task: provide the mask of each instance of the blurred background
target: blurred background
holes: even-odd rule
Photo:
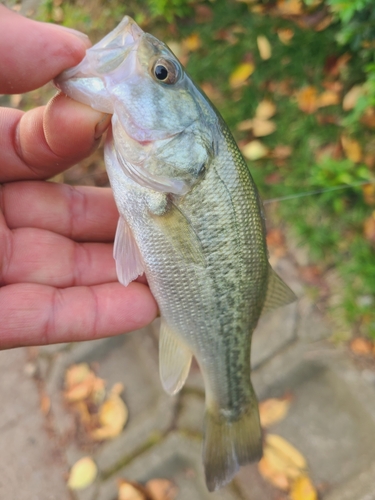
[[[119,500],[155,500],[215,498],[231,499],[354,500],[375,498],[375,487],[370,480],[362,491],[350,489],[350,480],[359,485],[358,473],[373,475],[375,445],[372,441],[375,412],[371,401],[375,401],[375,183],[375,11],[372,0],[127,0],[27,0],[20,2],[8,0],[5,4],[31,18],[74,28],[88,34],[93,44],[115,27],[124,15],[130,15],[146,31],[166,42],[223,116],[238,143],[260,191],[266,209],[271,262],[302,297],[302,306],[291,306],[261,325],[255,341],[255,384],[258,395],[268,403],[263,407],[263,425],[287,440],[267,439],[267,461],[259,468],[250,466],[235,485],[223,493],[208,495],[202,485],[201,472],[194,472],[200,447],[191,442],[199,435],[203,408],[203,386],[195,366],[180,400],[171,403],[161,392],[157,377],[156,325],[141,335],[97,342],[89,345],[45,347],[28,353],[27,374],[39,380],[40,409],[45,416],[55,414],[59,446],[66,447],[65,469],[88,452],[99,469],[83,488],[72,488],[74,498],[112,500],[125,491]],[[92,156],[51,181],[100,186],[108,186],[101,148]],[[52,84],[24,95],[0,96],[0,104],[26,110],[46,103],[56,92]],[[102,439],[92,437],[99,428],[98,417],[105,401],[111,400],[110,420],[121,420],[118,445],[110,433]],[[124,477],[144,482],[154,477],[170,477],[179,488],[157,484],[157,493],[127,484]],[[155,445],[160,450],[137,464],[136,458]],[[60,445],[69,428],[74,429],[72,446]],[[68,391],[83,382],[84,389],[80,400]],[[87,463],[78,474],[78,482],[92,471]],[[168,446],[185,450],[180,457],[168,454]],[[139,427],[138,415],[153,414]],[[119,375],[125,363],[132,375]],[[296,349],[281,357],[288,345]],[[96,444],[112,438],[109,446]],[[303,455],[288,447],[292,442]],[[48,498],[69,498],[55,493]],[[272,468],[282,455],[283,464]],[[362,403],[351,397],[357,392]]]

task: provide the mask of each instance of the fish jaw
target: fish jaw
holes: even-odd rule
[[[134,69],[135,52],[140,40],[144,34],[143,30],[129,17],[125,16],[121,23],[111,32],[99,42],[87,50],[84,59],[77,65],[62,72],[54,81],[56,86],[71,98],[88,105],[99,111],[112,114],[114,113],[113,99],[109,89],[111,81],[116,74],[118,68],[122,65],[121,78],[125,79],[130,76]]]

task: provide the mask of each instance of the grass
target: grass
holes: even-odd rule
[[[169,1],[127,2],[126,6],[117,0],[109,2],[79,0],[61,3],[47,0],[39,11],[38,18],[49,21],[57,21],[85,32],[95,41],[114,27],[125,13],[131,15],[148,30],[164,41],[179,44],[192,34],[198,34],[201,45],[188,54],[187,70],[197,83],[214,89],[215,93],[213,99],[240,144],[252,139],[251,132],[237,132],[236,127],[241,121],[253,117],[258,104],[264,99],[272,100],[277,108],[275,133],[261,139],[271,152],[278,146],[289,146],[292,152],[289,158],[276,160],[272,155],[248,164],[264,199],[272,198],[352,183],[373,178],[371,169],[363,163],[348,159],[340,146],[340,139],[343,134],[359,141],[368,156],[374,157],[375,145],[370,130],[361,124],[358,116],[348,121],[348,113],[342,110],[341,102],[309,114],[299,109],[296,93],[305,86],[314,86],[319,93],[324,91],[324,82],[338,81],[342,87],[341,97],[355,84],[362,82],[365,78],[360,58],[354,57],[342,67],[339,75],[334,78],[328,74],[327,62],[347,52],[347,48],[338,45],[336,41],[340,31],[339,23],[332,23],[322,31],[301,28],[293,21],[277,16],[255,14],[244,2],[219,0],[203,3],[175,0]],[[357,334],[375,337],[375,280],[374,241],[364,237],[363,225],[375,208],[365,199],[361,188],[353,187],[348,189],[277,203],[278,220],[292,228],[301,243],[309,247],[313,258],[323,272],[335,268],[340,276],[343,284],[339,293],[339,314],[348,329]],[[235,68],[245,60],[251,61],[256,69],[243,87],[232,89],[228,79]],[[272,48],[272,58],[262,61],[257,46],[257,39],[259,35],[267,36]],[[289,45],[282,44],[277,33],[281,29],[293,30],[294,35]],[[336,156],[318,156],[324,146],[336,144],[339,152]],[[169,22],[152,14],[168,11]],[[174,20],[173,13],[188,13]],[[268,3],[254,1],[257,6]]]

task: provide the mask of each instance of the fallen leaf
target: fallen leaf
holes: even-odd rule
[[[46,393],[44,393],[41,395],[40,404],[40,408],[43,414],[46,415],[49,413],[51,406],[51,401],[49,397]]]
[[[68,483],[68,487],[73,490],[83,489],[91,485],[94,481],[97,475],[97,467],[92,458],[88,457],[83,457],[74,464],[71,469],[69,476]]]
[[[177,487],[170,481],[165,479],[152,479],[146,483],[146,488],[150,494],[153,500],[173,500],[176,498],[178,491]]]
[[[291,500],[317,500],[318,498],[317,492],[308,476],[301,476],[294,481],[291,488],[290,494]]]
[[[291,41],[294,35],[294,34],[293,30],[292,30],[288,28],[284,29],[278,29],[277,32],[279,38],[281,42],[285,45],[291,44],[290,43]]]
[[[263,456],[261,460],[259,461],[258,465],[258,469],[263,478],[277,488],[283,491],[288,491],[290,487],[289,479],[285,474],[275,469],[266,457]]]
[[[366,185],[362,186],[362,190],[364,198],[365,203],[371,206],[371,205],[375,205],[375,184],[364,184]]]
[[[367,339],[359,337],[357,337],[350,342],[350,348],[353,353],[360,356],[367,355],[372,353],[373,345],[371,341]]]
[[[254,118],[253,123],[253,133],[255,137],[261,137],[269,135],[275,131],[276,129],[276,123],[272,121]]]
[[[334,19],[334,17],[330,15],[327,15],[320,21],[314,26],[315,31],[319,32],[324,30],[331,25],[331,24]]]
[[[342,104],[343,110],[348,111],[354,108],[358,100],[363,94],[363,89],[362,85],[354,85],[346,94],[343,99],[343,103]]]
[[[255,67],[252,63],[248,62],[243,62],[245,63],[242,63],[234,70],[230,76],[229,81],[230,85],[232,88],[236,88],[242,86],[253,72],[254,72],[255,68]]]
[[[307,467],[306,461],[301,453],[282,437],[274,434],[267,434],[266,436],[264,450],[264,456],[275,470],[285,474],[290,479],[295,479],[305,471]]]
[[[246,158],[250,160],[255,160],[260,159],[264,157],[268,154],[268,148],[262,143],[259,141],[255,140],[248,143],[241,148],[242,153],[245,157]]]
[[[255,114],[256,118],[263,119],[265,120],[270,118],[275,115],[276,111],[276,107],[274,103],[268,100],[262,100],[257,106]]]
[[[88,376],[81,382],[74,385],[67,389],[64,393],[64,397],[67,401],[71,403],[85,399],[89,398],[93,388],[95,380],[95,376],[93,372],[90,372]]]
[[[92,438],[99,441],[116,437],[121,433],[126,423],[128,416],[128,411],[125,404],[119,395],[123,388],[121,384],[115,384],[107,400],[101,405],[99,412],[99,417],[100,427],[92,431],[91,434]]]
[[[335,92],[328,90],[318,96],[317,103],[317,107],[320,107],[318,108],[339,104],[340,100],[340,99],[339,95]]]
[[[198,5],[194,5],[195,13],[195,21],[198,23],[207,23],[213,20],[213,12],[211,8],[209,6],[201,4],[196,4]]]
[[[369,128],[375,128],[375,108],[371,107],[370,107],[366,109],[363,115],[360,120],[361,122],[362,123]]]
[[[272,50],[271,45],[267,37],[261,35],[257,37],[257,44],[261,59],[263,60],[267,60],[271,58],[272,54]]]
[[[221,100],[222,100],[222,95],[218,89],[210,82],[205,82],[201,83],[201,88],[210,100],[217,102]]]
[[[347,136],[343,135],[341,137],[341,143],[344,151],[347,158],[356,163],[360,162],[362,158],[362,150],[360,145],[358,141]]]
[[[312,86],[309,86],[302,89],[296,94],[297,102],[299,109],[306,113],[311,114],[317,110],[318,106],[318,93],[316,88]]]
[[[196,51],[200,48],[202,43],[200,38],[199,33],[193,33],[185,39],[183,40],[182,44],[184,48],[190,52],[192,52]]]
[[[302,14],[303,10],[303,5],[301,0],[278,0],[277,3],[277,9],[280,14],[285,15],[298,15]]]
[[[291,146],[283,145],[278,145],[273,149],[272,153],[272,157],[276,159],[283,160],[291,156],[292,152],[293,151]]]
[[[65,374],[65,387],[68,388],[72,387],[77,384],[83,382],[92,372],[88,364],[86,363],[82,363],[70,366],[67,370]]]
[[[137,483],[120,479],[118,482],[118,500],[151,500],[151,498],[148,494],[146,489],[144,487]]]
[[[344,53],[343,55],[339,56],[331,56],[327,57],[326,62],[325,60],[324,70],[326,74],[332,77],[338,77],[341,72],[347,65],[348,61],[353,57],[348,53]]]
[[[316,162],[320,163],[328,158],[332,158],[337,160],[341,158],[342,158],[342,151],[341,147],[339,143],[329,143],[315,150],[314,154]]]
[[[290,399],[281,399],[271,398],[266,400],[259,403],[259,407],[261,426],[265,428],[269,427],[283,419],[286,415],[289,409],[290,405]],[[277,244],[282,246],[284,243],[283,237]],[[267,241],[269,244],[269,239],[267,236]]]
[[[252,129],[253,125],[253,120],[251,119],[246,119],[248,120],[241,121],[241,122],[237,124],[236,128],[240,131],[248,131]]]

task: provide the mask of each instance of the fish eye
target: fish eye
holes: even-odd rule
[[[180,75],[178,67],[172,62],[165,59],[160,59],[162,60],[157,60],[152,69],[152,73],[156,80],[163,83],[170,85],[175,84],[178,80]]]

